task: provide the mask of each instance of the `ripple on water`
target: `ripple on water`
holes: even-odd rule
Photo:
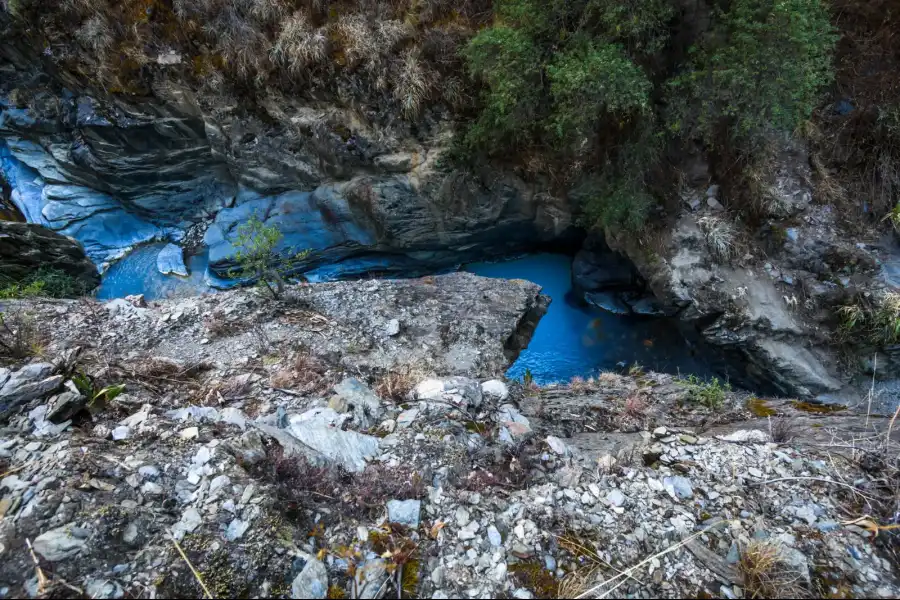
[[[704,376],[712,374],[709,367],[693,356],[685,340],[672,321],[648,318],[618,316],[578,303],[571,288],[571,257],[557,254],[537,254],[502,262],[469,264],[464,269],[481,276],[529,280],[543,286],[543,293],[554,299],[547,314],[542,318],[528,347],[507,372],[507,377],[520,379],[528,369],[537,383],[543,384],[568,381],[575,376],[586,377],[604,370],[615,370],[617,363],[624,362],[630,365],[636,362],[654,371],[692,373]]]
[[[111,266],[104,275],[97,293],[99,299],[119,298],[135,294],[143,294],[147,300],[192,296],[216,291],[209,284],[206,278],[208,256],[206,252],[187,257],[185,261],[190,274],[186,277],[160,274],[157,264],[157,257],[166,244],[151,244],[137,248]]]

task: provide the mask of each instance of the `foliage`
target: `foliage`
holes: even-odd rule
[[[642,227],[651,209],[655,204],[655,200],[648,192],[641,182],[631,181],[625,178],[608,175],[598,175],[588,178],[572,191],[573,197],[579,201],[583,212],[582,223],[586,226],[598,225],[605,228],[620,229],[635,231]]]
[[[279,246],[283,240],[283,234],[276,226],[263,223],[255,214],[246,222],[238,226],[235,245],[238,249],[236,256],[239,268],[233,271],[233,275],[260,282],[265,285],[274,298],[278,299],[284,291],[284,275],[300,260],[308,255],[308,250],[290,253],[287,258],[279,254]]]
[[[40,297],[59,298],[74,298],[85,294],[89,291],[80,281],[61,270],[50,267],[42,267],[20,281],[14,281],[6,277],[0,276],[0,299],[16,299]]]
[[[598,20],[606,37],[617,40],[628,48],[630,52],[645,54],[658,52],[664,49],[669,37],[669,24],[675,15],[673,4],[670,0],[590,0],[586,11],[589,16]]]
[[[692,64],[669,84],[677,116],[671,127],[677,131],[696,132],[711,141],[724,125],[735,138],[753,143],[771,129],[791,131],[812,114],[823,88],[833,79],[832,56],[837,38],[829,19],[828,8],[822,0],[734,0],[713,29],[694,50]]]
[[[696,403],[711,409],[720,407],[724,403],[727,393],[731,392],[731,385],[726,381],[720,381],[718,378],[714,377],[706,381],[694,375],[691,375],[686,378],[682,378],[677,381],[686,388],[690,400]]]
[[[591,135],[606,115],[618,115],[620,119],[647,112],[650,108],[651,84],[644,72],[626,56],[623,48],[615,44],[598,44],[581,37],[568,51],[559,54],[547,68],[554,102],[554,112],[551,124],[555,134],[561,139],[572,140]]]
[[[542,74],[540,52],[534,41],[523,31],[502,25],[483,30],[470,41],[464,52],[470,73],[484,81],[488,89],[484,97],[481,114],[467,133],[467,143],[474,148],[481,147],[493,152],[529,138],[540,116],[539,112]]]
[[[98,390],[91,378],[83,373],[77,372],[72,375],[71,380],[81,394],[88,399],[88,405],[91,410],[95,411],[107,405],[126,390],[123,384],[107,386]]]
[[[861,297],[857,298],[855,302],[843,306],[838,309],[839,325],[839,338],[844,341],[863,341],[879,346],[889,346],[900,342],[900,293],[886,292],[871,300]]]

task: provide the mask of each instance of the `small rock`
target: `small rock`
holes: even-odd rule
[[[720,211],[724,210],[724,206],[714,197],[707,197],[707,204],[712,210]]]
[[[385,334],[391,337],[395,336],[399,334],[401,327],[399,319],[390,319],[385,326]]]
[[[173,527],[173,536],[179,540],[183,538],[186,533],[191,533],[202,523],[202,519],[197,509],[193,507],[189,507],[184,512],[181,519]]]
[[[112,430],[112,439],[115,441],[119,441],[124,440],[129,438],[131,434],[130,428],[126,426],[119,426]]]
[[[291,587],[292,599],[324,599],[327,594],[329,578],[325,565],[320,561],[314,557],[310,556],[301,572],[294,579]]]
[[[468,510],[464,507],[461,506],[457,508],[455,515],[456,522],[459,527],[464,527],[469,524],[470,520],[470,514]]]
[[[74,522],[40,534],[33,542],[34,551],[50,562],[55,562],[70,558],[81,552],[85,546],[90,533],[80,528],[76,527]]]
[[[653,434],[655,437],[660,438],[664,437],[668,435],[668,431],[666,427],[660,427],[654,429]]]
[[[665,490],[672,498],[677,500],[689,499],[693,497],[693,491],[691,483],[689,479],[681,476],[672,476],[663,478],[663,485]]]
[[[401,429],[408,428],[414,421],[418,416],[420,411],[416,408],[412,408],[404,411],[399,414],[396,421],[396,425]]]
[[[487,529],[487,535],[489,541],[493,547],[499,547],[503,545],[502,537],[498,529],[494,525],[490,525]]]
[[[472,521],[467,525],[459,530],[458,534],[458,538],[463,541],[473,539],[480,526],[477,521]]]
[[[545,441],[553,452],[561,456],[567,456],[569,452],[568,448],[564,442],[559,438],[555,436],[548,436]]]
[[[199,436],[199,428],[195,426],[193,427],[189,427],[182,430],[179,434],[180,437],[185,440],[188,440],[196,438]]]
[[[619,507],[623,506],[625,502],[625,496],[620,490],[616,489],[611,491],[606,495],[606,499],[612,506]]]
[[[692,435],[683,434],[679,436],[679,440],[684,444],[693,445],[698,442],[698,438]]]
[[[388,518],[391,522],[398,523],[413,528],[418,527],[421,510],[421,500],[392,500],[387,503]]]
[[[234,541],[241,538],[248,529],[250,525],[249,522],[234,518],[229,524],[226,530],[225,536],[228,541]]]

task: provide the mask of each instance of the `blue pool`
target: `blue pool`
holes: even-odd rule
[[[186,257],[185,262],[189,272],[187,277],[164,275],[157,269],[157,257],[165,244],[150,244],[137,248],[111,266],[104,275],[96,297],[103,299],[119,298],[135,294],[142,294],[149,300],[198,295],[215,291],[207,282],[206,275],[208,256],[205,252]]]
[[[604,370],[615,370],[618,364],[639,364],[650,370],[674,373],[679,372],[708,376],[712,374],[710,368],[701,360],[695,357],[672,321],[648,318],[618,316],[578,303],[571,289],[571,256],[544,253],[501,262],[468,264],[464,269],[481,276],[529,280],[543,286],[543,293],[553,298],[547,313],[540,322],[529,346],[507,373],[509,378],[520,379],[528,369],[536,382],[542,384],[567,381],[576,376],[586,377]]]

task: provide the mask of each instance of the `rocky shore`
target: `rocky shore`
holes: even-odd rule
[[[502,373],[526,343],[547,302],[533,283],[454,276],[293,286],[279,302],[251,288],[191,299],[146,303],[142,299],[4,302],[0,308],[15,331],[28,326],[36,355],[5,358],[0,374],[0,597],[286,597],[299,598],[462,597],[898,597],[896,532],[891,529],[897,506],[896,433],[886,417],[791,401],[706,389],[693,381],[635,370],[546,388],[502,380]]]

